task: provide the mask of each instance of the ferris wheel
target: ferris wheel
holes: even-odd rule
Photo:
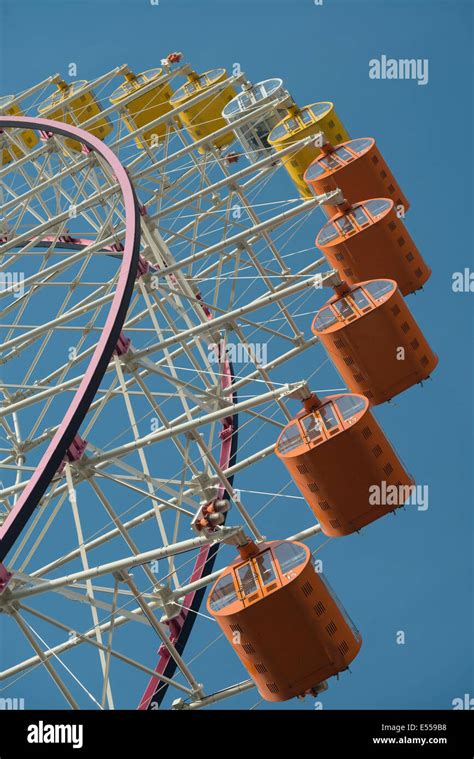
[[[363,638],[313,559],[325,539],[348,536],[405,504],[415,483],[370,410],[430,376],[438,361],[407,306],[406,296],[424,286],[431,273],[403,223],[409,204],[372,137],[350,136],[330,101],[298,107],[279,78],[252,84],[242,72],[231,75],[221,68],[198,74],[174,52],[157,68],[137,74],[124,64],[92,81],[65,82],[58,74],[0,102],[0,281],[1,379],[0,607],[8,637],[1,682],[4,689],[26,677],[57,689],[66,708],[198,709],[223,702],[228,707],[253,688],[255,697],[272,703],[318,694],[355,660]],[[345,385],[328,391],[319,389],[318,371],[330,359]],[[284,535],[273,532],[275,509],[291,500],[288,528]],[[274,178],[284,173],[295,191],[288,198],[275,196]],[[226,661],[241,661],[241,680],[229,679]],[[294,236],[308,240],[305,249],[293,249]],[[323,538],[311,551],[307,544],[315,536]]]

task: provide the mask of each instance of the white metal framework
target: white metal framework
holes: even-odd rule
[[[111,106],[109,99],[124,65],[89,83],[82,92],[93,91],[102,111],[79,125],[86,130],[105,117],[114,128],[106,141],[129,172],[141,207],[141,263],[123,334],[69,456],[61,466],[4,562],[12,576],[0,598],[5,643],[0,681],[3,696],[30,682],[47,686],[49,676],[70,708],[134,708],[152,677],[142,709],[160,705],[159,690],[175,708],[200,708],[249,691],[253,683],[228,680],[225,664],[217,667],[213,651],[218,629],[198,606],[187,614],[198,618],[200,648],[181,647],[170,639],[173,620],[183,621],[183,601],[212,582],[232,551],[223,546],[221,560],[196,579],[195,562],[201,548],[235,542],[243,534],[271,538],[271,510],[284,506],[291,491],[288,477],[275,458],[275,479],[268,483],[261,474],[280,430],[295,413],[287,394],[315,378],[324,358],[308,328],[317,289],[334,274],[317,272],[325,262],[311,245],[320,222],[313,216],[321,199],[275,198],[271,182],[282,163],[303,141],[250,161],[236,143],[220,151],[205,138],[195,143],[174,119],[181,105],[145,128],[166,124],[166,134],[156,147],[138,148],[135,138],[146,131],[125,125],[125,107],[131,96]],[[124,211],[116,184],[94,152],[77,151],[65,137],[44,135],[26,151],[20,129],[7,129],[0,135],[1,287],[0,521],[6,519],[33,473],[81,381],[103,326],[116,286],[124,234]],[[192,532],[191,524],[201,505],[220,494],[231,504],[226,523],[211,534]],[[4,104],[32,117],[52,89],[54,76]],[[310,538],[320,530],[301,503],[301,537]],[[158,646],[172,664],[173,674],[154,675]],[[291,241],[300,229],[307,228],[308,250],[296,251]],[[189,67],[164,68],[163,81],[175,82]],[[258,106],[232,122],[240,129],[259,112]],[[214,86],[213,93],[246,80],[241,74]],[[226,436],[234,443],[223,464],[220,457]],[[269,114],[276,106],[269,97],[260,110]],[[308,356],[302,377],[300,355]],[[204,673],[213,671],[210,688]],[[236,150],[240,161],[228,162]]]

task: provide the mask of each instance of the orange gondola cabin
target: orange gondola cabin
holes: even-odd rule
[[[351,391],[365,395],[373,405],[380,404],[429,377],[437,365],[438,357],[431,349],[400,292],[395,281],[384,279],[349,285],[343,283],[335,288],[336,294],[317,312],[312,325],[312,332],[317,335],[345,383]]]
[[[316,239],[316,246],[323,251],[331,266],[338,271],[342,279],[352,284],[370,279],[387,278],[396,280],[403,296],[422,288],[432,272],[424,261],[402,221],[397,215],[394,202],[386,197],[359,202],[340,211],[328,222],[321,229]]]
[[[414,481],[405,469],[388,440],[369,409],[369,400],[363,395],[345,393],[319,399],[315,394],[304,402],[305,409],[284,428],[277,441],[275,452],[286,466],[292,478],[320,523],[322,531],[328,536],[335,537],[351,534],[404,504],[409,498]]]
[[[397,211],[404,213],[409,209],[409,203],[377,146],[374,138],[357,138],[334,146],[328,143],[322,148],[322,152],[311,164],[305,172],[304,180],[316,196],[339,189],[350,204],[355,204],[363,198],[387,197],[394,201]],[[337,207],[326,204],[323,209],[328,217],[335,216],[338,212]]]
[[[208,610],[216,620],[255,683],[262,698],[269,701],[283,701],[311,693],[315,695],[326,688],[325,680],[348,668],[361,646],[361,637],[323,577],[313,566],[309,549],[301,543],[286,541],[272,541],[256,545],[251,542],[239,549],[241,556],[225,569],[211,590],[207,603]]]

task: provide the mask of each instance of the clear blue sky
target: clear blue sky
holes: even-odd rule
[[[221,0],[215,2],[164,0],[155,8],[146,0],[44,1],[0,0],[1,40],[0,83],[3,94],[18,91],[57,71],[66,75],[69,62],[78,64],[78,78],[91,79],[125,61],[138,71],[159,65],[159,59],[172,50],[181,50],[198,71],[239,62],[252,81],[279,75],[299,104],[332,99],[351,136],[374,136],[411,203],[406,225],[434,272],[424,291],[409,298],[409,304],[441,360],[431,383],[412,389],[389,406],[378,408],[375,414],[418,482],[429,486],[429,508],[425,513],[410,507],[371,526],[363,534],[329,542],[322,553],[328,578],[360,629],[365,643],[350,675],[345,672],[323,697],[324,708],[451,708],[452,699],[474,692],[472,680],[473,643],[472,592],[473,569],[472,392],[472,317],[474,293],[452,293],[452,273],[474,266],[472,224],[472,4],[452,1],[342,2],[327,0],[319,7],[309,0]],[[382,56],[429,59],[429,84],[420,87],[415,81],[375,81],[368,78],[368,61]],[[206,682],[221,685],[223,668],[229,683],[245,676],[232,652],[220,644],[215,653],[219,676],[207,673]],[[63,703],[52,688],[42,693],[35,673],[28,684],[28,706],[55,707]],[[197,651],[216,630],[208,622],[199,625],[188,651]],[[282,503],[273,513],[270,536],[284,536],[287,526]],[[247,709],[258,697],[254,692],[232,703]],[[292,196],[292,188],[282,174],[280,197]],[[334,372],[327,372],[322,388],[340,384]],[[312,708],[312,700],[287,704],[284,708]],[[279,464],[273,459],[264,470],[269,478]],[[396,645],[396,632],[405,631],[406,645]],[[152,666],[156,646],[152,646],[146,661]],[[8,695],[25,695],[21,684]],[[306,236],[301,247],[310,246],[314,238]],[[302,359],[300,376],[304,376],[307,359]],[[126,682],[122,700],[128,702]]]

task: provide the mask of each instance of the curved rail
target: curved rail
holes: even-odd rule
[[[190,635],[206,591],[206,587],[191,592],[182,600],[182,610],[179,616],[169,622],[170,639],[181,656]],[[175,673],[177,666],[166,647],[162,645],[159,650],[159,659],[155,669],[156,677],[151,678],[138,706],[139,710],[156,709],[160,707],[168,689],[168,684],[160,679],[160,675],[171,679]],[[224,470],[236,464],[238,445],[238,413],[230,417],[223,418],[220,436],[222,440],[219,463]],[[212,573],[219,548],[219,543],[202,546],[197,556],[189,582],[194,582]],[[232,384],[234,376],[232,363],[226,358],[222,366],[221,383],[223,388],[227,388]],[[218,491],[218,498],[230,499],[228,493],[221,486]],[[238,403],[237,392],[233,392],[232,397],[232,403]],[[232,486],[233,476],[229,476],[229,481]],[[208,317],[213,318],[209,312]]]
[[[87,148],[99,154],[108,165],[120,188],[123,198],[125,214],[125,237],[117,286],[103,330],[83,378],[63,419],[31,478],[0,529],[0,561],[3,560],[30,517],[58,469],[82,422],[96,393],[117,344],[130,302],[138,267],[140,238],[139,205],[129,176],[116,155],[100,140],[82,129],[47,119],[20,117],[0,117],[0,130],[12,128],[23,128],[74,138]]]
[[[139,205],[129,176],[113,152],[98,139],[81,129],[45,119],[4,117],[0,119],[0,130],[7,128],[28,128],[75,138],[90,149],[98,152],[108,163],[122,191],[125,208],[125,233],[124,250],[120,254],[108,247],[104,250],[122,258],[117,287],[103,331],[82,381],[62,422],[40,462],[33,476],[0,529],[0,560],[1,562],[21,532],[58,469],[86,414],[104,375],[117,343],[128,309],[138,268],[140,235]],[[206,590],[202,588],[187,595],[183,601],[183,609],[180,615],[169,623],[170,638],[179,654],[183,652],[193,627]],[[160,706],[169,686],[159,676],[172,678],[177,666],[166,647],[160,646],[156,676],[150,680],[138,708],[153,709]],[[222,441],[219,463],[225,470],[236,462],[238,417],[234,416],[223,419],[220,437]],[[195,582],[213,571],[219,544],[203,546],[198,553],[190,581]],[[227,389],[233,383],[233,366],[227,358],[222,363],[221,385]],[[78,249],[92,241],[72,238],[61,242],[61,248]],[[218,492],[218,498],[229,498],[222,486]],[[37,247],[48,244],[50,238],[46,237],[37,243]],[[212,319],[212,313],[202,304],[207,317]],[[232,401],[237,402],[237,394],[233,392]]]

